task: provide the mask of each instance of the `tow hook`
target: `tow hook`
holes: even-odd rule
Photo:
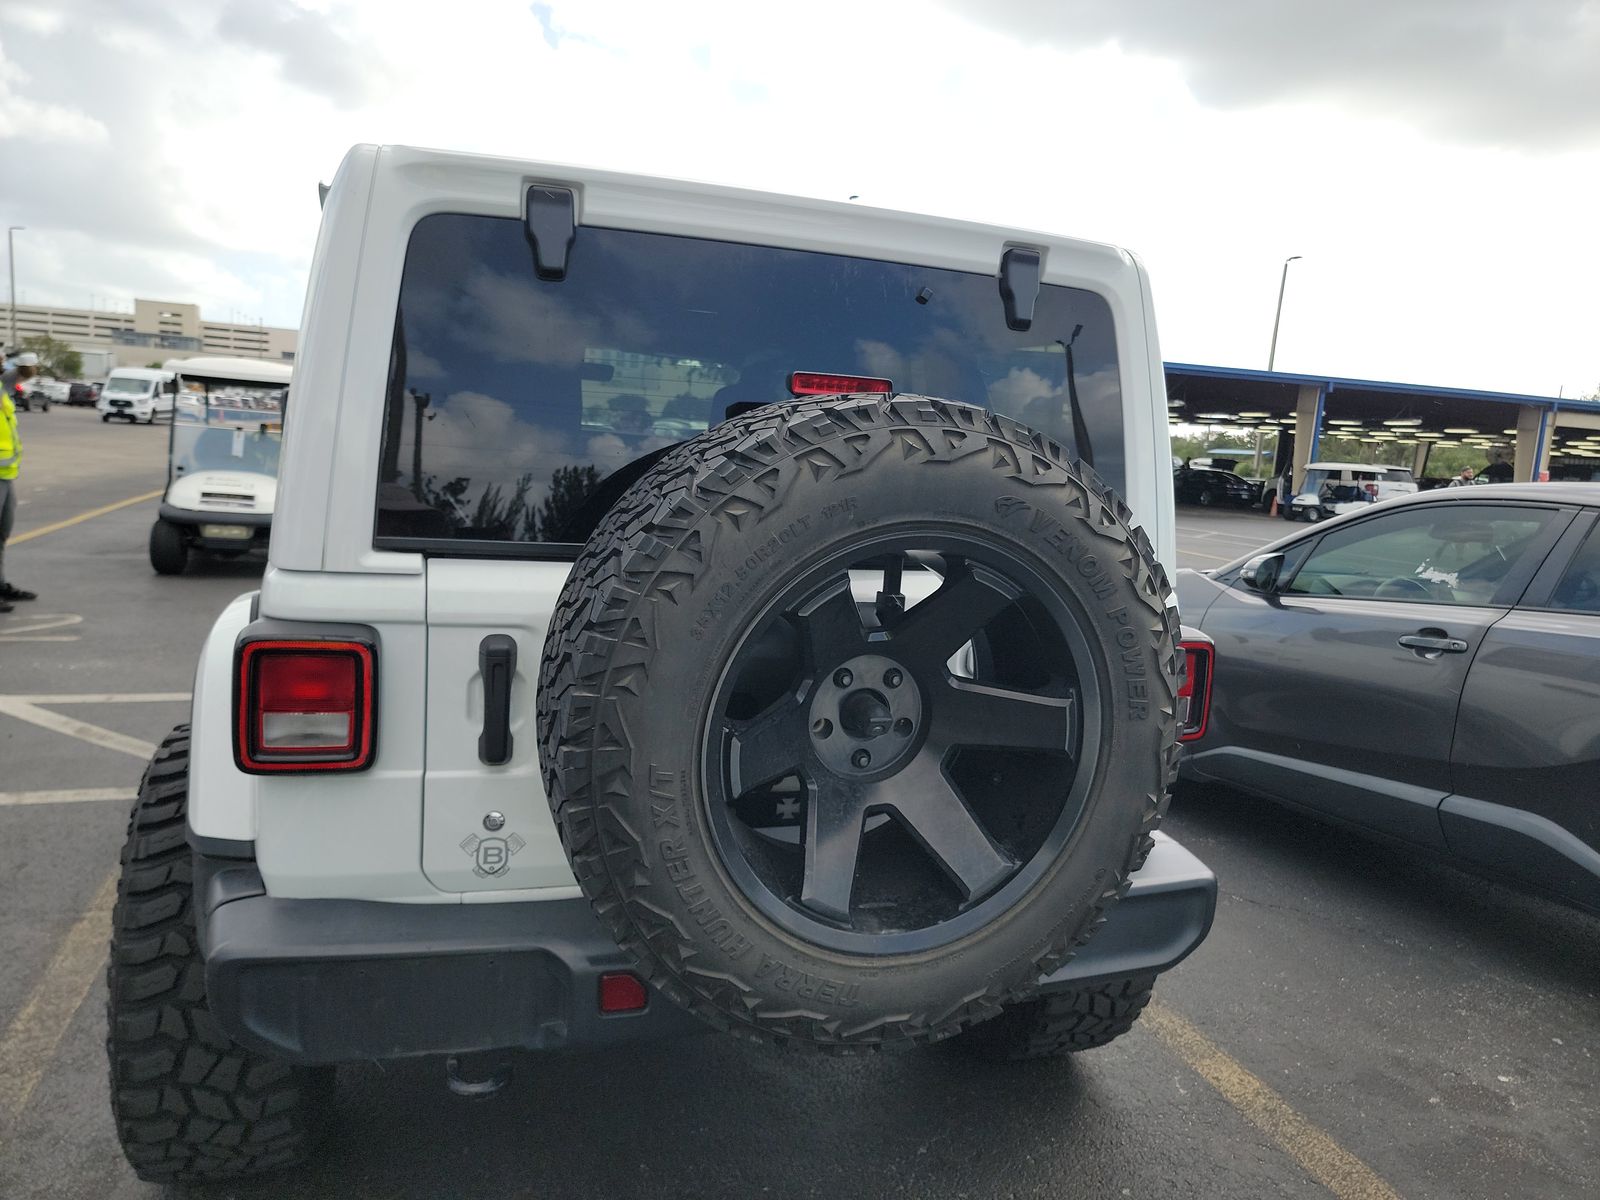
[[[510,1056],[500,1050],[452,1055],[446,1060],[447,1085],[451,1093],[459,1097],[477,1100],[486,1100],[498,1094],[512,1078],[513,1068]]]

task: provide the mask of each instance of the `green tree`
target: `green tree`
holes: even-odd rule
[[[82,374],[83,362],[81,354],[67,343],[46,335],[33,335],[21,340],[20,347],[22,351],[35,353],[38,357],[40,374],[60,379],[73,380]]]
[[[601,473],[594,464],[559,466],[553,474],[547,493],[536,515],[530,510],[529,526],[524,536],[531,540],[554,542],[583,540],[591,530],[578,528],[578,518],[584,513],[587,502],[601,480]]]

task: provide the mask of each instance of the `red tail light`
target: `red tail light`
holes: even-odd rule
[[[1184,641],[1179,644],[1184,657],[1184,671],[1177,695],[1178,699],[1179,742],[1194,741],[1204,736],[1208,723],[1214,661],[1214,647],[1209,642]]]
[[[341,641],[265,641],[248,642],[240,648],[237,673],[235,759],[240,769],[251,774],[365,769],[371,763],[374,751],[375,662],[372,648],[364,643]]]
[[[859,393],[889,393],[893,391],[892,380],[857,375],[808,372],[793,372],[789,378],[789,389],[794,396],[813,395],[829,395]]]
[[[648,997],[644,984],[634,974],[623,972],[601,974],[599,982],[599,1008],[602,1013],[619,1013],[640,1011],[647,1007]]]

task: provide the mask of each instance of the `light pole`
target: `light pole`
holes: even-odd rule
[[[1303,256],[1295,255],[1284,260],[1280,281],[1280,288],[1275,315],[1269,357],[1268,371],[1274,370],[1276,346],[1286,285],[1288,264],[1301,258]]]
[[[1273,371],[1275,364],[1275,356],[1289,264],[1303,256],[1295,255],[1284,259],[1280,280],[1280,289],[1276,307],[1269,356],[1268,372]],[[1254,469],[1258,477],[1261,473],[1262,436],[1258,428],[1255,439],[1255,460]],[[1281,470],[1281,465],[1275,458],[1274,471]]]
[[[16,296],[14,246],[14,232],[24,231],[26,227],[9,226],[7,230],[9,279],[10,337],[7,349],[10,353],[16,351]]]

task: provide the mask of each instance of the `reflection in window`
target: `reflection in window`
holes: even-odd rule
[[[1096,469],[1119,489],[1123,481],[1120,386],[1110,308],[1094,293],[1048,285],[1041,290],[1030,332],[1008,329],[995,277],[817,253],[589,227],[579,228],[564,281],[537,281],[521,221],[439,214],[418,223],[408,250],[395,333],[378,500],[379,538],[456,538],[520,542],[581,542],[623,490],[669,448],[752,406],[785,401],[792,371],[818,371],[888,377],[898,390],[978,403],[1040,429],[1072,451],[1081,427],[1092,445]]]
[[[1552,593],[1548,607],[1566,610],[1588,612],[1600,612],[1600,529],[1589,535]]]
[[[1355,597],[1453,605],[1489,605],[1504,580],[1527,551],[1551,515],[1547,509],[1469,504],[1432,505],[1407,508],[1330,531],[1317,544],[1286,590],[1298,594]]]

